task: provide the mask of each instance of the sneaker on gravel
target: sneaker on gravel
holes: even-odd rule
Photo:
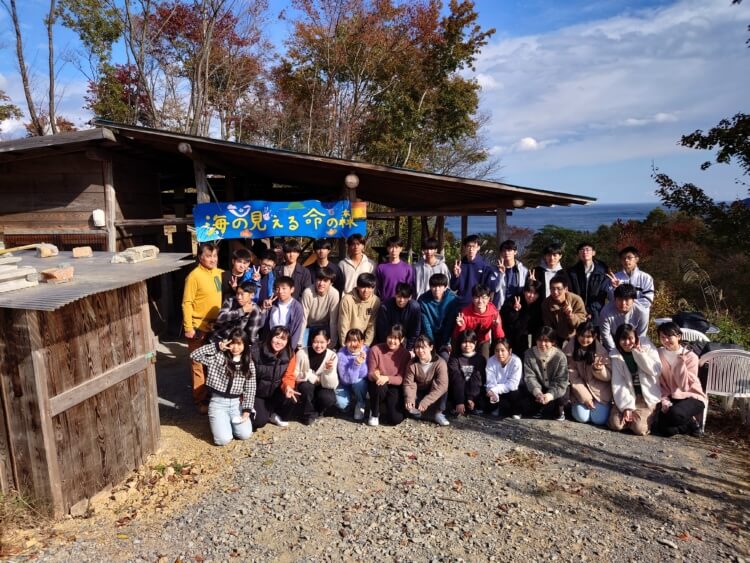
[[[472,412],[471,410],[471,414],[479,415],[483,415],[484,413],[484,411],[483,410],[479,408],[475,408]]]
[[[559,416],[556,419],[556,421],[563,422],[566,420],[565,414],[564,412],[560,412]]]
[[[514,420],[519,420],[523,417],[519,414],[513,414],[511,418]]]
[[[379,426],[379,417],[375,416],[370,416],[367,422],[367,426],[375,427]]]
[[[354,409],[354,420],[356,421],[360,421],[364,419],[365,413],[365,407],[364,403],[357,403]]]
[[[278,414],[274,413],[269,417],[269,422],[277,426],[282,427],[286,427],[290,424],[286,421],[282,420],[280,416]]]
[[[491,415],[496,418],[499,418],[501,415],[501,411],[499,407],[498,407],[491,412]]]
[[[438,425],[443,426],[448,426],[451,424],[443,413],[438,413],[434,416],[434,420]]]

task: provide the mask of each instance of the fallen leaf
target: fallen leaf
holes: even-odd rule
[[[453,490],[457,492],[460,492],[463,487],[463,484],[461,480],[455,480],[453,486]]]
[[[128,539],[130,537],[126,534],[122,533],[118,533],[117,535],[116,533],[116,538],[122,540]]]
[[[686,531],[676,536],[679,540],[686,541],[690,540],[691,537],[690,534]]]
[[[412,460],[417,460],[418,458],[416,454],[415,454],[412,453],[407,456],[407,459]]]
[[[710,453],[709,453],[707,457],[715,459],[718,458],[718,453],[714,452]]]
[[[478,452],[476,451],[468,451],[470,452],[466,452],[466,455],[471,458],[475,458],[478,456]]]

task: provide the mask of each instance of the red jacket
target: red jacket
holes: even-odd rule
[[[453,334],[453,338],[457,338],[459,334],[467,329],[472,329],[477,333],[478,339],[478,344],[505,337],[500,316],[497,309],[492,303],[488,303],[487,307],[484,313],[480,313],[475,310],[472,303],[460,311],[464,319],[463,327],[456,323]]]

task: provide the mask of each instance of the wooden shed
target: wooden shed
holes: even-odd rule
[[[61,285],[41,285],[0,295],[0,491],[17,490],[54,516],[63,516],[78,501],[89,498],[109,485],[117,484],[159,446],[160,431],[155,376],[155,351],[145,280],[183,267],[182,254],[161,254],[156,260],[135,264],[110,264],[111,253],[95,253],[94,257],[73,260],[69,252],[53,258],[39,259],[28,252],[23,254],[22,264],[44,269],[66,260],[75,266],[75,280]]]
[[[441,236],[445,216],[461,216],[464,232],[468,216],[495,216],[499,241],[507,228],[506,215],[518,208],[559,205],[586,205],[595,198],[484,180],[456,177],[250,145],[97,120],[97,128],[84,131],[0,142],[0,196],[6,204],[0,210],[0,234],[4,231],[6,246],[45,241],[63,247],[85,243],[110,251],[136,244],[156,244],[164,251],[190,250],[187,226],[192,224],[191,211],[196,202],[260,199],[273,201],[359,199],[385,206],[392,211],[367,214],[370,219],[392,219],[396,224],[404,216],[411,225],[415,216],[436,217],[436,232]],[[94,208],[105,211],[105,224],[97,227],[91,220]],[[165,237],[165,226],[176,234]]]

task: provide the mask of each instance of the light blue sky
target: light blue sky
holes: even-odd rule
[[[749,111],[750,51],[747,46],[750,1],[733,7],[730,0],[680,0],[676,1],[622,0],[476,0],[481,26],[498,30],[478,59],[474,75],[483,86],[481,110],[491,116],[485,132],[489,147],[502,161],[501,178],[509,183],[592,196],[603,202],[654,201],[654,184],[650,177],[652,163],[679,181],[691,181],[705,188],[712,197],[723,200],[747,196],[747,187],[735,183],[741,171],[733,166],[715,166],[704,172],[698,168],[711,154],[680,147],[677,143],[682,134],[712,127],[722,118]],[[41,22],[48,4],[47,0],[18,1],[24,26],[27,58],[37,77],[35,84],[40,95],[44,89],[45,39]],[[82,107],[87,82],[73,64],[67,62],[60,71],[61,111],[79,124],[91,117]],[[23,101],[7,15],[0,9],[0,86],[21,106]],[[289,10],[286,0],[269,0],[267,33],[280,50],[290,28],[278,18],[280,11]],[[59,54],[76,48],[75,38],[60,28],[55,45]],[[12,134],[15,124],[4,123],[5,135]]]

